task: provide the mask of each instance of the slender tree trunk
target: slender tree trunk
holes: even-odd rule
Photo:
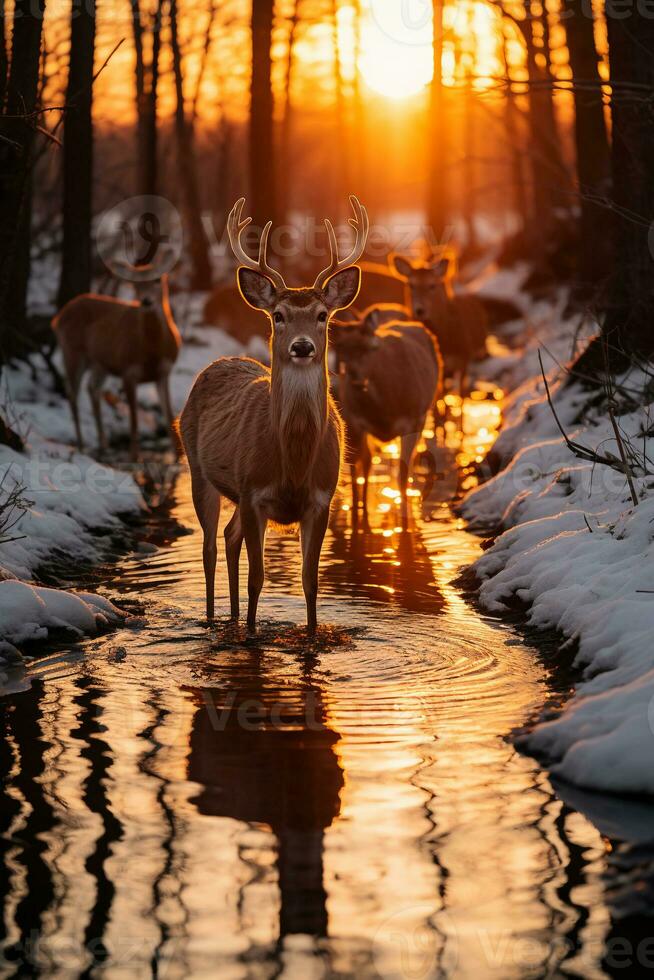
[[[27,287],[29,277],[31,224],[31,176],[35,128],[32,114],[37,106],[39,87],[40,53],[45,0],[15,0],[11,66],[7,86],[6,112],[2,122],[2,134],[5,138],[0,144],[0,355],[20,347],[20,331],[25,331]]]
[[[331,0],[332,37],[336,127],[336,144],[339,150],[334,156],[336,167],[335,196],[334,207],[338,209],[338,200],[344,189],[346,193],[352,193],[350,158],[349,133],[346,115],[346,105],[342,70],[338,21],[339,0]]]
[[[431,236],[442,237],[447,220],[445,203],[447,199],[446,176],[446,147],[447,131],[445,123],[442,64],[443,50],[443,10],[444,0],[433,0],[433,75],[430,92],[429,143],[430,162],[428,184],[427,217]]]
[[[530,134],[530,157],[533,188],[534,218],[535,226],[532,231],[539,241],[546,237],[554,216],[554,208],[564,200],[565,187],[568,181],[561,153],[558,131],[555,118],[551,87],[551,75],[538,65],[538,55],[543,53],[538,47],[535,25],[538,20],[543,24],[547,15],[545,8],[540,18],[531,13],[531,0],[526,0],[525,5],[526,18],[521,21],[516,21],[524,37],[529,84],[528,103],[528,115]]]
[[[7,42],[6,37],[6,15],[5,11],[6,5],[5,0],[0,0],[0,103],[0,115],[2,114],[7,86],[8,76]]]
[[[542,9],[539,21],[542,32],[542,53],[545,59],[545,68],[543,72],[543,80],[545,84],[542,97],[544,150],[553,173],[558,176],[557,182],[565,193],[569,177],[567,168],[565,164],[555,106],[555,85],[556,79],[552,69],[549,15],[547,4],[547,0],[540,0]]]
[[[507,80],[507,89],[505,111],[505,121],[507,136],[511,157],[511,179],[513,194],[514,208],[523,229],[532,216],[527,191],[522,142],[519,132],[519,113],[511,73],[511,68],[508,56],[506,30],[503,24],[502,45],[502,53],[504,68]]]
[[[177,0],[170,0],[170,24],[176,97],[175,121],[178,162],[188,228],[190,235],[190,249],[192,264],[192,288],[203,289],[210,287],[212,278],[207,239],[202,221],[201,208],[194,143],[191,130],[187,121],[184,101],[182,63],[178,32]]]
[[[157,108],[159,67],[161,44],[161,31],[164,0],[158,0],[153,26],[151,61],[148,67],[145,62],[144,47],[145,31],[141,14],[139,0],[131,0],[133,38],[135,53],[135,71],[137,119],[138,167],[138,192],[145,195],[155,195],[158,189],[158,139]]]
[[[354,57],[353,106],[354,151],[352,165],[354,188],[354,193],[363,194],[363,190],[367,185],[367,141],[365,133],[365,116],[361,88],[361,79],[358,67],[362,48],[362,17],[360,0],[354,0]]]
[[[654,220],[654,114],[650,95],[654,88],[654,21],[636,6],[627,20],[608,16],[609,48],[612,93],[611,104],[613,127],[612,157],[613,200],[615,208],[615,246],[607,314],[604,324],[604,333],[612,348],[647,356],[654,354],[654,272],[652,224]]]
[[[467,237],[466,247],[469,252],[475,251],[477,244],[475,218],[477,206],[476,193],[475,132],[475,112],[476,108],[473,77],[475,60],[474,39],[474,8],[469,6],[467,22],[468,48],[463,53],[461,74],[463,83],[464,113],[463,205],[463,215],[466,227]]]
[[[276,223],[278,219],[274,141],[271,45],[274,13],[274,0],[257,0],[252,5],[251,29],[252,43],[252,64],[249,130],[249,156],[250,210],[256,226],[262,227],[268,219]]]
[[[280,215],[287,221],[291,200],[291,189],[293,185],[292,154],[292,141],[294,108],[292,100],[292,91],[295,69],[295,44],[300,15],[301,0],[295,0],[291,16],[289,27],[288,45],[286,57],[284,89],[284,108],[281,126],[280,143],[280,156],[282,163],[284,179],[279,188],[279,203]]]
[[[610,223],[608,210],[597,199],[607,199],[610,170],[610,152],[605,121],[597,52],[595,44],[593,19],[587,16],[585,0],[567,0],[564,22],[572,74],[575,111],[574,128],[580,213],[580,249],[577,294],[582,301],[590,298],[608,274],[610,257],[609,251]]]
[[[63,131],[63,233],[62,266],[58,297],[59,307],[78,294],[90,291],[92,274],[91,237],[93,170],[93,142],[92,97],[96,16],[94,0],[85,0],[79,6],[73,5],[71,17],[71,37],[69,71]]]

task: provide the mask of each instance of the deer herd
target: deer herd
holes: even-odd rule
[[[267,260],[271,221],[263,229],[256,261],[246,252],[241,239],[252,218],[243,218],[244,198],[235,203],[227,222],[228,239],[238,264],[236,287],[224,287],[211,294],[205,308],[205,321],[223,326],[244,343],[266,323],[270,338],[270,367],[247,356],[224,357],[207,366],[196,379],[177,424],[173,419],[168,380],[182,343],[169,303],[167,278],[148,267],[128,268],[137,296],[132,302],[97,294],[80,295],[64,306],[52,322],[62,353],[66,387],[78,442],[83,447],[77,397],[85,373],[101,452],[106,449],[101,403],[101,387],[108,374],[122,380],[130,412],[130,445],[133,458],[138,452],[136,386],[154,381],[167,424],[178,431],[190,469],[194,507],[202,530],[207,619],[213,620],[217,530],[223,496],[235,506],[224,532],[232,619],[239,616],[239,560],[244,541],[249,559],[247,626],[255,630],[258,603],[264,580],[264,543],[267,524],[299,525],[302,555],[302,576],[309,632],[316,631],[319,558],[344,460],[351,468],[354,520],[361,504],[366,515],[372,439],[385,443],[400,438],[399,484],[403,523],[407,520],[407,489],[417,443],[442,391],[445,364],[449,377],[457,373],[463,387],[469,362],[484,349],[489,313],[479,298],[454,291],[455,255],[446,252],[419,262],[391,254],[388,267],[361,262],[370,225],[367,212],[355,196],[350,198],[355,241],[351,253],[340,259],[335,230],[325,218],[331,260],[310,286],[290,288]]]

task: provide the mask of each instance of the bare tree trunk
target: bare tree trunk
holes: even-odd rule
[[[290,206],[291,196],[290,192],[293,185],[292,158],[292,137],[294,109],[292,101],[292,89],[295,66],[295,44],[300,17],[300,11],[302,0],[295,0],[290,20],[287,52],[286,56],[284,90],[285,97],[280,138],[280,157],[282,162],[283,182],[280,182],[279,193],[279,200],[280,214],[287,221]]]
[[[475,216],[477,207],[476,192],[475,137],[475,116],[476,104],[473,79],[475,59],[474,42],[474,9],[471,5],[468,10],[467,24],[468,44],[473,46],[463,53],[461,72],[463,85],[464,110],[464,148],[463,171],[463,213],[467,236],[466,248],[469,253],[477,248],[477,240],[475,224]]]
[[[138,171],[138,186],[140,194],[151,195],[157,194],[158,184],[158,141],[157,108],[159,65],[161,45],[161,31],[164,0],[158,0],[153,26],[151,63],[146,65],[144,51],[144,39],[145,31],[141,14],[139,0],[130,0],[132,13],[132,24],[136,63],[135,74],[137,113]]]
[[[365,115],[362,98],[360,73],[358,67],[362,46],[362,17],[360,0],[354,0],[354,61],[355,67],[353,83],[353,125],[355,150],[352,163],[354,190],[356,194],[363,194],[363,189],[367,184],[367,140],[365,134]]]
[[[570,67],[572,72],[575,109],[575,136],[578,188],[580,200],[580,249],[577,294],[581,301],[590,298],[609,272],[609,211],[599,201],[607,197],[610,171],[610,153],[605,121],[597,52],[595,44],[593,19],[587,16],[584,0],[567,0],[566,16],[562,21],[565,25]]]
[[[528,116],[530,132],[530,154],[534,209],[535,233],[542,242],[553,222],[555,205],[562,203],[568,179],[567,172],[563,162],[551,91],[551,75],[538,65],[538,56],[541,52],[537,45],[537,33],[534,28],[539,20],[542,27],[548,14],[544,8],[540,19],[531,13],[531,0],[525,0],[525,20],[515,21],[520,29],[525,40],[529,83],[528,106]]]
[[[654,265],[650,233],[654,216],[654,121],[648,94],[654,91],[654,21],[635,6],[627,20],[608,16],[609,48],[612,93],[611,100],[613,127],[612,158],[613,199],[615,209],[615,245],[610,292],[604,332],[613,348],[646,356],[654,355],[654,331],[652,327],[654,312]]]
[[[45,0],[15,0],[11,65],[7,86],[5,116],[2,120],[2,134],[5,138],[0,143],[0,325],[2,354],[20,348],[26,319],[27,286],[29,277],[31,226],[31,176],[35,127],[35,118],[32,114],[37,106],[39,89],[40,53]]]
[[[269,220],[277,222],[278,216],[274,143],[271,45],[274,13],[274,0],[257,0],[252,5],[251,27],[252,45],[252,65],[249,131],[249,157],[250,209],[256,226],[261,227]]]
[[[431,234],[441,237],[445,231],[447,190],[446,185],[446,128],[444,114],[444,100],[442,66],[443,48],[443,10],[444,0],[433,0],[433,75],[430,92],[429,143],[430,162],[428,184],[427,217]]]
[[[177,146],[177,155],[188,227],[190,234],[190,247],[192,266],[192,288],[197,289],[209,288],[212,278],[207,239],[202,222],[201,208],[194,143],[191,130],[187,121],[184,101],[182,63],[178,32],[177,0],[170,0],[170,24],[176,97],[175,123]]]
[[[514,207],[522,227],[530,220],[532,216],[527,191],[522,144],[520,137],[518,124],[519,112],[516,101],[508,55],[505,25],[503,25],[502,42],[502,53],[504,68],[507,80],[507,88],[505,112],[505,122],[509,147],[511,155],[511,165],[512,185],[514,197]]]
[[[8,63],[7,52],[5,0],[0,0],[0,26],[1,30],[0,43],[0,115],[4,107],[4,101],[6,93],[8,76]]]
[[[343,80],[339,39],[338,18],[339,4],[338,0],[331,0],[333,67],[335,98],[336,126],[336,144],[339,151],[333,155],[337,168],[334,206],[338,209],[338,201],[344,187],[347,193],[352,193],[350,159],[351,155],[349,143]]]
[[[74,5],[72,9],[69,71],[63,131],[63,231],[62,266],[58,297],[59,307],[78,294],[90,291],[92,274],[91,237],[93,172],[93,143],[92,98],[96,17],[95,0],[87,0],[79,6]]]

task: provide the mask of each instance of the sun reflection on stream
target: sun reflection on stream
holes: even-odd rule
[[[370,523],[354,529],[346,503],[335,511],[322,554],[319,634],[309,643],[304,628],[298,540],[292,535],[270,534],[260,632],[255,638],[225,619],[210,629],[204,621],[201,550],[186,473],[178,480],[172,520],[153,519],[150,552],[131,555],[113,572],[112,593],[144,605],[146,621],[108,637],[62,649],[32,666],[23,692],[4,699],[0,761],[0,879],[5,885],[3,948],[23,957],[35,931],[43,975],[79,975],[90,969],[110,980],[153,975],[170,977],[338,977],[366,980],[440,976],[510,979],[564,973],[569,959],[583,965],[583,976],[603,976],[599,958],[609,923],[602,882],[607,860],[603,839],[586,819],[566,811],[537,762],[517,755],[508,735],[548,698],[553,687],[535,651],[523,645],[507,625],[481,616],[464,601],[453,580],[480,552],[480,545],[447,506],[458,479],[435,481],[429,500],[421,499],[421,467],[411,488],[412,521],[402,528],[395,479],[397,448],[379,451],[371,487]],[[491,444],[499,417],[499,397],[466,399],[462,434],[447,426],[439,436],[444,468],[456,453],[472,457]],[[226,610],[225,574],[218,583],[218,609]]]

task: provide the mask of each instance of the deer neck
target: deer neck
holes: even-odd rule
[[[326,430],[328,418],[328,380],[326,360],[305,366],[290,364],[278,364],[273,356],[271,372],[271,417],[273,432],[278,444],[283,481],[296,488],[307,481],[314,465]]]

